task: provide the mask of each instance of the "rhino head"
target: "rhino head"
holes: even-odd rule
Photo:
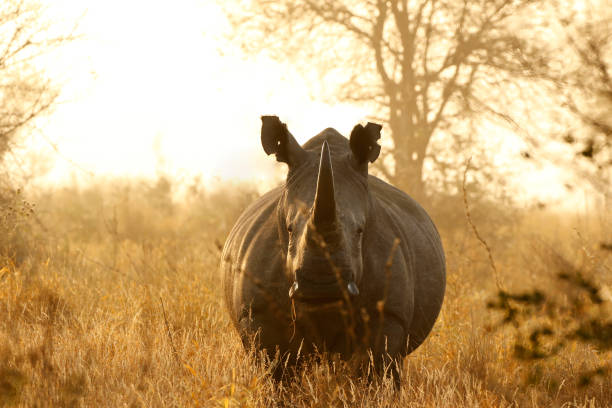
[[[289,167],[285,188],[277,209],[279,237],[286,255],[286,266],[285,271],[289,285],[289,297],[296,301],[314,304],[327,303],[358,296],[363,270],[363,241],[368,229],[370,198],[368,190],[368,163],[375,161],[381,151],[377,141],[380,137],[381,125],[369,123],[365,126],[357,125],[352,131],[349,144],[350,149],[346,149],[346,139],[333,129],[327,129],[304,146],[300,146],[282,122],[275,116],[262,116],[262,146],[267,154],[275,153],[278,161],[286,163]]]

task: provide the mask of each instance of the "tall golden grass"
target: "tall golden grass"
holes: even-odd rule
[[[2,203],[0,283],[0,406],[74,406],[331,407],[359,407],[556,406],[581,407],[612,406],[612,372],[596,375],[588,385],[580,384],[579,373],[599,366],[612,359],[612,353],[575,340],[552,358],[528,361],[515,358],[516,328],[511,325],[500,326],[501,314],[486,307],[497,291],[488,256],[465,219],[439,223],[447,255],[448,282],[444,307],[428,341],[402,363],[402,388],[396,393],[390,381],[370,382],[353,377],[340,361],[313,361],[292,381],[276,383],[269,378],[268,367],[254,350],[245,351],[223,307],[221,287],[217,269],[221,245],[240,210],[257,196],[251,187],[231,186],[211,192],[192,189],[180,200],[172,200],[172,184],[162,179],[156,183],[126,182],[102,183],[82,189],[67,188],[33,194],[25,201],[15,193]],[[565,289],[556,277],[560,257],[596,281],[608,297],[611,283],[610,252],[599,244],[612,241],[610,217],[585,214],[580,218],[537,210],[479,211],[476,203],[473,220],[490,247],[503,285],[513,291],[537,287],[563,298]]]

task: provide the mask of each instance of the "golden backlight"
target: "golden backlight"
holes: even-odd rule
[[[385,7],[397,6],[396,13],[420,4],[437,32],[434,4],[476,21],[474,27],[491,25],[482,9],[523,5],[540,10],[546,2],[577,9],[584,0],[344,0],[0,0],[0,106],[0,328],[0,407],[310,407],[612,407],[612,166],[597,168],[596,147],[584,143],[590,130],[544,89],[513,77],[476,89],[475,97],[506,104],[497,116],[478,105],[466,121],[458,105],[449,110],[448,126],[435,121],[435,102],[444,101],[448,72],[430,83],[430,108],[413,103],[429,76],[406,65],[407,75],[423,77],[406,90],[403,80],[388,87],[387,98],[403,94],[397,116],[368,107],[332,102],[334,95],[371,100],[368,49],[348,48],[345,36],[312,35],[313,48],[292,62],[245,56],[235,37],[255,40],[229,24],[220,7],[253,7],[254,18],[273,13],[279,3],[300,19],[312,16],[295,5],[334,7],[374,4],[365,21],[379,20]],[[425,207],[432,220],[400,194],[375,182],[368,197],[346,162],[330,161],[337,178],[296,176],[277,204],[278,190],[257,203],[256,196],[283,181],[288,166],[265,154],[260,141],[261,115],[277,115],[301,144],[329,126],[348,136],[356,123],[382,122],[382,153],[368,169],[375,174],[383,173]],[[3,64],[15,34],[2,36],[4,9],[42,2],[53,36],[61,37],[78,22],[75,35],[33,62],[31,82],[29,64]],[[46,83],[36,68],[60,85],[61,93],[52,110],[22,125],[32,103]],[[461,59],[468,42],[450,18],[432,51],[446,50],[447,38],[459,38],[452,54]],[[538,13],[521,19],[510,13],[540,44],[553,35]],[[273,31],[301,50],[308,43],[295,34],[293,20],[281,18],[291,26],[290,36],[262,18],[263,29]],[[353,140],[357,159],[373,158],[367,130]],[[433,324],[432,304],[443,305],[425,342],[396,366],[392,359],[422,340]],[[302,200],[313,200],[314,214],[304,214]],[[426,190],[413,182],[422,167]],[[272,377],[279,368],[287,368],[281,382]],[[447,265],[442,303],[442,261]],[[399,389],[388,374],[398,369]],[[494,24],[486,45],[500,33]],[[258,334],[240,335],[250,324]],[[390,364],[376,371],[375,360]],[[293,49],[265,46],[264,51]],[[283,343],[295,348],[283,354]],[[587,0],[608,5],[612,0]],[[258,350],[267,341],[268,353]]]
[[[137,0],[127,1],[62,0],[50,3],[49,10],[57,19],[59,25],[67,25],[82,13],[77,31],[82,37],[45,61],[51,74],[63,78],[64,86],[61,102],[52,115],[39,123],[42,136],[33,143],[42,151],[37,157],[49,157],[54,163],[42,182],[63,183],[75,179],[88,180],[93,176],[132,176],[155,177],[162,173],[183,181],[198,176],[204,181],[231,179],[255,181],[263,190],[279,180],[283,173],[272,157],[266,157],[259,143],[260,115],[275,114],[285,121],[300,143],[328,127],[334,127],[346,136],[355,124],[376,113],[348,104],[327,104],[311,94],[313,88],[294,69],[289,62],[284,64],[261,57],[248,59],[225,37],[230,27],[218,4],[212,1],[182,0],[171,2]],[[507,182],[524,190],[520,197],[527,199],[539,198],[561,200],[568,192],[563,188],[565,173],[558,168],[527,165],[525,170],[528,181]],[[512,169],[521,143],[512,135],[490,141],[495,148],[503,138],[504,149],[491,149],[495,166]],[[28,152],[35,150],[30,142]]]
[[[228,24],[216,3],[191,0],[170,2],[146,1],[88,1],[66,0],[54,6],[59,16],[87,10],[78,27],[85,37],[51,63],[70,71],[61,105],[43,127],[43,131],[69,161],[57,159],[48,180],[65,182],[74,173],[79,177],[86,175],[83,169],[98,175],[155,176],[159,171],[181,178],[201,175],[204,180],[216,178],[235,178],[248,180],[271,179],[275,159],[265,157],[259,141],[260,114],[275,114],[291,125],[292,132],[301,143],[330,125],[346,134],[366,113],[356,107],[345,105],[330,106],[311,99],[307,85],[286,66],[263,59],[245,60],[223,37]]]

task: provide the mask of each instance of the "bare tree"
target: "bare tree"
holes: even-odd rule
[[[388,179],[416,196],[424,196],[423,170],[425,161],[430,160],[433,166],[444,166],[430,146],[432,138],[443,138],[448,147],[461,140],[462,127],[458,123],[484,115],[515,126],[505,107],[509,99],[516,98],[516,93],[509,95],[505,91],[513,84],[520,88],[516,78],[527,78],[526,64],[534,53],[533,47],[517,31],[516,19],[537,1],[521,0],[373,0],[366,1],[284,0],[277,1],[252,0],[246,5],[228,5],[226,9],[234,28],[234,35],[248,53],[264,52],[277,59],[291,61],[297,67],[315,67],[323,79],[328,78],[336,85],[328,92],[334,99],[368,105],[388,126],[393,142],[385,163],[378,167]]]
[[[71,33],[60,32],[44,14],[44,7],[35,0],[3,0],[0,5],[0,161],[11,148],[17,137],[33,120],[51,109],[57,101],[59,86],[47,74],[40,61],[41,56],[74,39]]]

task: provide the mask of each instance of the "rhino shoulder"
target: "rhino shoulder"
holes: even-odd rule
[[[394,283],[395,297],[393,293],[388,296],[396,301],[391,307],[397,316],[402,316],[410,341],[406,353],[410,352],[420,345],[431,330],[440,310],[444,295],[446,283],[445,272],[445,255],[439,234],[431,218],[418,202],[402,191],[375,177],[369,176],[369,186],[376,209],[376,219],[384,231],[383,235],[388,241],[398,237],[401,243],[399,248],[408,269],[405,275],[400,273]],[[413,299],[411,307],[405,308],[406,299]],[[408,287],[408,293],[399,293]],[[401,277],[408,280],[404,282]]]
[[[244,281],[244,273],[265,281],[266,267],[272,263],[276,263],[277,252],[274,247],[277,243],[275,220],[275,210],[282,192],[282,188],[278,187],[265,194],[247,207],[238,219],[229,234],[222,252],[220,268],[222,274],[223,286],[226,304],[235,323],[237,322],[244,305],[251,303],[250,280]]]
[[[236,252],[241,246],[248,245],[257,231],[265,227],[269,224],[282,193],[282,185],[268,192],[249,205],[238,218],[227,238],[223,252],[224,257],[238,255]]]

